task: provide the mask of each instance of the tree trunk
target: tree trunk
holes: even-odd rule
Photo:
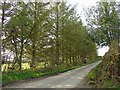
[[[118,75],[120,78],[120,26],[118,25],[119,27],[117,28],[119,28],[118,31]],[[119,24],[118,22],[119,25],[120,21],[119,20]]]
[[[16,38],[15,34],[16,36],[16,32],[15,27],[12,34],[13,34],[13,39],[14,43],[11,43],[14,45],[15,51],[15,62],[13,62],[12,68],[14,68],[14,66],[18,61],[19,60],[18,56],[19,54],[18,55],[17,43]]]
[[[37,24],[36,26],[37,22],[37,2],[35,2],[35,6],[34,19],[34,27],[33,25],[34,29],[33,27],[32,41],[32,61],[30,67],[34,67],[35,66],[36,52],[36,48],[35,43],[36,45],[36,40],[37,34],[36,36],[37,32]]]
[[[20,71],[22,68],[22,57],[23,53],[24,41],[23,37],[22,36],[21,43],[21,49],[20,54],[19,65],[20,69],[19,67]]]
[[[120,78],[120,46],[118,46],[118,75]]]
[[[58,18],[59,20],[58,12],[59,14],[58,9],[58,3],[57,5],[57,15],[56,19],[57,17],[56,26],[56,64],[59,65],[59,23]]]
[[[35,58],[36,51],[35,46],[35,42],[33,40],[32,49],[32,58],[31,67],[34,67],[35,66],[35,62],[36,56]]]

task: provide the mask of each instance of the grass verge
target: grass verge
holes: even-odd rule
[[[86,83],[92,86],[90,87],[97,88],[118,88],[116,89],[120,90],[120,84],[118,80],[114,78],[109,78],[108,74],[106,73],[108,72],[106,72],[104,67],[102,67],[102,63],[100,64],[94,68],[94,69],[89,72],[86,78],[86,81],[89,83]]]
[[[81,66],[85,66],[83,65],[85,64],[78,66],[69,66],[71,67],[65,66],[59,66],[52,68],[53,67],[48,67],[43,69],[39,69],[35,70],[34,68],[34,70],[30,70],[29,68],[29,70],[14,72],[16,71],[10,72],[6,72],[2,73],[2,83],[3,87],[4,85],[16,82],[27,79],[33,78],[37,78],[43,76],[51,75],[60,73],[65,72],[69,70],[70,70],[81,67]]]

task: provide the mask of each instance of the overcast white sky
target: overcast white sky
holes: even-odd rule
[[[96,2],[100,2],[100,0],[66,0],[72,5],[77,5],[77,13],[81,15],[81,18],[84,23],[85,21],[84,12],[83,8],[85,8],[85,9],[91,6],[97,5],[96,4]],[[108,53],[109,47],[102,47],[104,48],[99,48],[98,51],[98,55],[100,56],[104,56],[104,55],[107,51]],[[116,0],[119,1],[120,1],[120,0]]]
[[[72,5],[77,5],[77,13],[81,15],[81,18],[85,25],[85,21],[84,12],[83,8],[85,8],[85,9],[96,4],[96,2],[100,1],[98,0],[66,0]]]

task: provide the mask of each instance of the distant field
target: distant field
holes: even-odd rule
[[[29,63],[22,63],[22,70],[29,69],[30,68],[30,64]],[[37,63],[36,67],[37,66],[37,68],[43,68],[44,67],[44,62]],[[8,67],[8,64],[2,64],[2,69],[1,69],[3,71],[5,69],[6,72]],[[10,67],[12,64],[9,65]],[[6,68],[6,69],[5,68]]]

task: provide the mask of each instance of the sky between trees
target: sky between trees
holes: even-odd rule
[[[86,21],[85,18],[86,18],[84,14],[86,9],[89,7],[96,5],[96,2],[99,2],[101,0],[66,0],[72,5],[77,5],[77,13],[81,15],[81,18],[84,25],[86,25]],[[105,46],[101,48],[100,46],[97,51],[98,52],[98,56],[104,56],[104,55],[107,51],[108,53],[109,47]],[[115,0],[118,1],[120,0]],[[104,1],[105,1],[106,0],[104,0]],[[110,1],[111,1],[112,0],[110,0]]]

